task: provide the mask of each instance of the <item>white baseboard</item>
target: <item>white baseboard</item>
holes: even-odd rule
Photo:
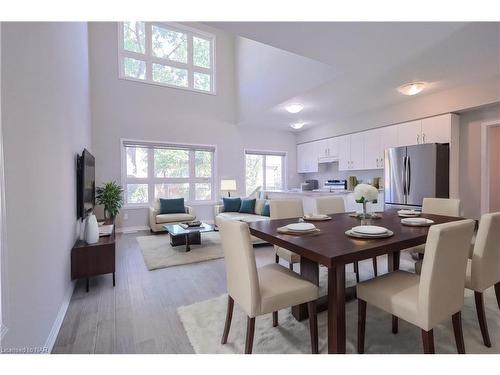
[[[139,231],[150,230],[150,227],[148,226],[131,226],[127,227],[120,227],[116,229],[116,232],[119,233],[131,233]]]
[[[45,344],[45,348],[47,348],[49,354],[51,353],[61,327],[68,308],[72,297],[76,282],[72,281],[70,286],[67,289],[65,296],[51,330]]]

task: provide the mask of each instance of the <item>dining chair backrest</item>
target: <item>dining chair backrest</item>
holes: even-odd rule
[[[422,211],[423,213],[439,215],[456,217],[460,216],[460,199],[435,198],[423,198]]]
[[[425,249],[425,253],[420,278],[418,302],[418,318],[421,324],[421,328],[427,331],[461,310],[463,305],[466,269],[469,251],[474,228],[474,220],[467,219],[443,224],[434,225],[429,230]]]
[[[325,196],[327,197],[318,197],[316,200],[316,209],[318,214],[323,214],[327,215],[331,214],[344,213],[345,211],[345,203],[343,197],[331,197]]]
[[[229,294],[246,313],[249,317],[255,317],[259,312],[261,299],[259,283],[254,251],[251,243],[248,225],[245,222],[224,220],[219,224],[219,229],[224,255],[226,269],[227,289]]]
[[[500,281],[500,212],[486,214],[481,217],[473,251],[471,269],[471,282],[472,286],[475,291],[483,291]]]
[[[301,199],[281,199],[277,200],[269,200],[270,208],[270,219],[280,219],[297,218],[303,216],[303,204]]]

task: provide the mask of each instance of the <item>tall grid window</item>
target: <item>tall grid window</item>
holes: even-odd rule
[[[247,151],[245,153],[245,176],[246,194],[248,195],[252,193],[256,188],[260,187],[265,190],[281,190],[285,188],[285,160],[286,154],[282,152],[262,151]]]
[[[121,22],[119,26],[119,52],[120,78],[157,84],[172,87],[215,94],[215,61],[214,57],[215,47],[215,36],[196,29],[186,27],[182,25],[170,23],[142,22]]]
[[[201,146],[162,144],[127,141],[123,141],[123,157],[122,164],[126,203],[129,207],[150,205],[157,198],[184,198],[187,203],[213,201],[215,192],[214,181],[214,162],[215,148],[211,146]]]

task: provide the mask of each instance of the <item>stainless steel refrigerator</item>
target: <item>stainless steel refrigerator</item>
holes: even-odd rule
[[[422,199],[428,197],[445,198],[449,198],[449,145],[433,143],[392,148],[385,150],[385,167],[384,171],[385,177],[385,204],[387,208],[417,208],[422,206]]]

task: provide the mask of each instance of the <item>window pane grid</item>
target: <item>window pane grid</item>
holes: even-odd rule
[[[121,51],[120,56],[120,74],[122,78],[147,82],[169,87],[181,88],[215,94],[214,73],[214,58],[215,38],[211,36],[198,34],[187,27],[185,31],[182,26],[175,26],[171,24],[140,22],[126,22],[120,24]]]
[[[281,190],[285,187],[284,174],[284,163],[285,157],[283,153],[275,152],[263,152],[261,153],[252,151],[250,152],[245,152],[245,157],[246,163],[245,167],[246,179],[246,193],[247,195],[253,192],[256,188],[260,187],[264,190]]]
[[[205,151],[194,148],[188,149],[189,146],[181,146],[177,149],[172,147],[164,148],[134,146],[124,140],[124,158],[123,162],[124,168],[123,174],[126,198],[126,204],[134,206],[150,204],[156,199],[161,197],[170,198],[183,197],[186,202],[201,201],[213,201],[214,190],[213,181],[213,167],[214,153],[208,146]]]

